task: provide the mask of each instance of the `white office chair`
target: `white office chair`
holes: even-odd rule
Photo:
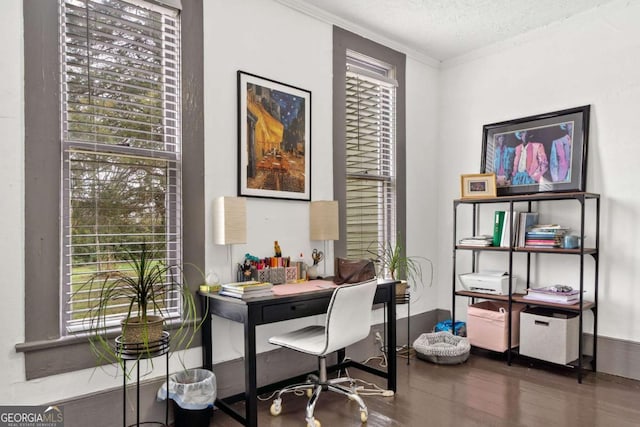
[[[276,416],[280,414],[282,409],[282,397],[283,393],[305,390],[309,399],[306,409],[306,421],[308,427],[320,427],[320,422],[314,419],[313,411],[322,389],[337,392],[347,396],[359,404],[362,423],[366,422],[368,417],[368,410],[361,397],[354,390],[338,384],[352,381],[348,378],[327,379],[326,355],[348,346],[367,337],[370,331],[372,305],[377,283],[376,279],[365,282],[341,285],[334,290],[328,309],[324,326],[316,325],[307,327],[284,334],[269,338],[270,343],[308,354],[317,356],[319,364],[319,378],[314,375],[309,376],[306,383],[293,385],[280,390],[271,406],[270,411],[272,415]]]

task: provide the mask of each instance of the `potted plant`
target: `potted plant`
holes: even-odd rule
[[[431,262],[427,257],[413,256],[406,256],[404,249],[400,243],[400,238],[393,243],[389,242],[385,245],[381,246],[379,251],[375,255],[377,256],[376,261],[379,266],[380,274],[395,280],[399,280],[400,283],[396,285],[396,294],[397,302],[406,302],[407,292],[411,285],[423,284],[423,273],[421,261],[427,261],[431,266]]]
[[[148,357],[157,351],[163,335],[163,322],[170,308],[170,302],[178,300],[182,306],[182,317],[180,326],[171,333],[172,347],[177,348],[189,346],[200,326],[197,321],[197,315],[195,297],[184,281],[181,269],[177,266],[167,265],[161,258],[153,245],[144,242],[135,250],[127,248],[123,259],[117,264],[126,266],[113,271],[93,273],[75,292],[73,296],[83,293],[88,296],[89,306],[87,310],[88,333],[92,351],[100,362],[117,363],[122,366],[122,355],[125,351],[130,360],[132,353],[139,359]],[[111,339],[117,326],[113,324],[112,317],[124,314],[121,323],[121,334],[115,347]]]

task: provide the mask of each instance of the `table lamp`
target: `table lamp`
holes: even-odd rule
[[[338,201],[324,201],[312,201],[310,204],[310,240],[323,240],[323,264],[324,276],[326,276],[326,260],[327,256],[326,245],[326,240],[339,240],[339,226]]]
[[[235,282],[234,273],[234,264],[232,260],[232,244],[246,244],[246,198],[222,196],[215,199],[213,207],[214,223],[214,243],[220,245],[226,245],[228,250],[228,260],[231,265],[231,273],[230,282]]]

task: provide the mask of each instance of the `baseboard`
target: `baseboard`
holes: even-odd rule
[[[113,427],[122,425],[122,388],[115,388],[67,400],[49,403],[64,406],[65,427]],[[597,371],[640,381],[640,343],[605,337],[598,337],[598,348]],[[269,352],[260,353],[257,358],[258,385],[266,385],[296,375],[317,369],[315,359],[289,350],[277,349]],[[397,320],[397,346],[410,345],[420,334],[431,331],[437,322],[450,318],[450,313],[446,310],[438,309]],[[241,393],[244,389],[244,365],[242,359],[235,359],[214,365],[218,389],[218,396],[223,397]],[[157,402],[155,396],[164,379],[141,381],[140,398],[141,402],[140,415],[141,421],[164,420],[164,402]],[[384,338],[384,324],[373,325],[370,337],[347,349],[347,356],[359,361],[382,355],[375,337],[378,331]],[[129,426],[135,419],[135,387],[128,391],[128,405],[127,420]],[[587,334],[585,340],[585,349],[592,349],[593,336]],[[173,412],[170,404],[169,419],[173,421]]]
[[[114,427],[123,425],[122,413],[123,403],[123,396],[122,387],[110,389],[48,404],[62,407],[64,412],[64,427]],[[165,416],[165,402],[156,401],[156,394],[165,379],[140,381],[140,423],[152,421],[164,422]],[[127,425],[135,425],[136,417],[136,393],[135,384],[127,386]],[[173,421],[172,407],[169,403],[169,421]]]
[[[636,342],[607,337],[598,336],[597,348],[598,354],[596,362],[597,372],[600,372],[623,377],[635,380],[640,380],[640,342]],[[586,334],[584,347],[588,350],[593,348],[593,335]]]

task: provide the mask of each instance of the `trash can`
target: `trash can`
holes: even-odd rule
[[[210,371],[203,369],[187,369],[169,376],[168,397],[174,401],[174,422],[175,427],[208,427],[210,424],[213,406],[217,392],[215,375]],[[167,398],[167,385],[165,382],[158,392],[157,396],[158,400],[163,400]]]

